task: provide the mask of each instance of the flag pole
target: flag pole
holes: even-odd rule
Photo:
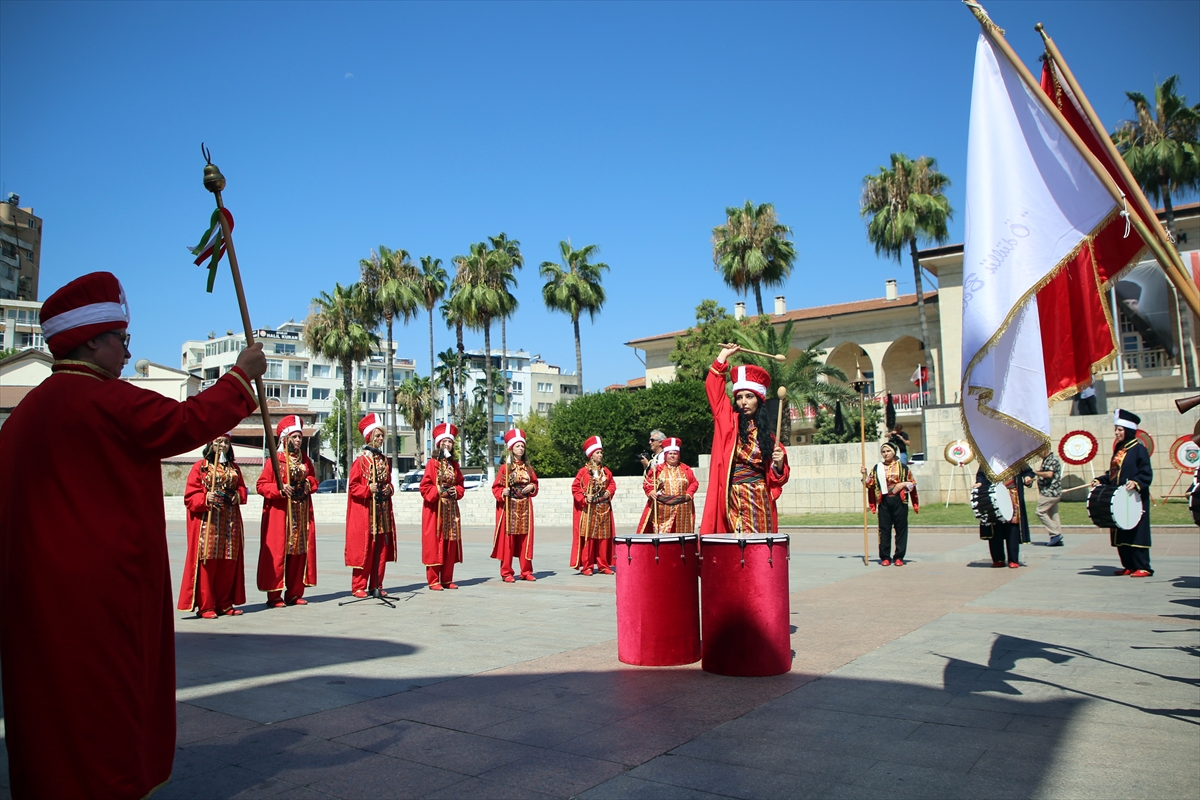
[[[210,152],[202,145],[202,152],[207,162],[204,171],[204,187],[214,194],[224,241],[228,253],[231,272],[244,328],[248,347],[255,343],[249,314],[231,233],[231,229],[224,211],[222,192],[226,185],[226,180],[216,165],[211,162]],[[264,382],[260,376],[255,381],[258,399],[265,436],[269,446],[277,489],[282,495],[282,482],[278,467],[277,446],[268,408]],[[219,246],[214,251],[214,259],[219,256]]]
[[[1151,250],[1167,275],[1180,291],[1192,312],[1200,317],[1200,295],[1190,283],[1181,281],[1172,269],[1173,263],[1162,247],[1160,240],[1149,231],[1140,214],[1128,213],[1125,194],[1117,185],[1108,171],[1084,143],[1012,49],[1000,30],[980,5],[972,0],[962,0],[980,23],[982,32],[1005,56],[1032,94],[1061,129],[1093,171],[1101,183],[1123,210],[1123,214]]]
[[[1079,85],[1057,46],[1039,21],[1034,28],[1041,36],[1048,53],[1061,72],[1062,76],[1071,90],[1109,157],[1131,191],[1134,200],[1145,220],[1158,221],[1157,215],[1111,139],[1105,132],[1105,128]],[[1187,272],[1178,253],[1159,224],[1150,226],[1166,252],[1171,258],[1171,264],[1187,282]],[[1178,281],[1173,278],[1172,282],[1178,286]]]
[[[861,464],[864,474],[866,468],[865,453],[865,390],[867,383],[861,371],[861,368],[856,358],[856,379],[853,385],[859,396],[860,406],[860,426]],[[869,566],[868,510],[866,479],[864,475],[862,486],[863,532],[863,560],[864,566]]]

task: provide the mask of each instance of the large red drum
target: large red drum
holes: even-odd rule
[[[614,539],[614,560],[616,568],[616,594],[619,661],[629,664],[647,666],[673,666],[694,663],[701,657],[698,580],[697,535],[691,534],[677,536],[617,535]]]
[[[764,534],[739,538],[731,533],[701,536],[702,669],[709,673],[732,676],[769,676],[790,671],[792,659],[790,626],[788,559],[789,555],[789,536],[785,534]]]

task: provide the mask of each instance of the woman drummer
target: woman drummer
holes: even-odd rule
[[[1113,575],[1140,578],[1153,576],[1153,571],[1150,564],[1151,531],[1150,524],[1150,486],[1153,476],[1150,458],[1145,446],[1137,436],[1140,417],[1123,409],[1117,409],[1114,416],[1114,452],[1108,472],[1092,481],[1092,485],[1122,486],[1130,491],[1137,491],[1141,497],[1143,513],[1136,526],[1128,530],[1110,528],[1110,543],[1117,548],[1122,567]]]
[[[188,512],[187,533],[187,552],[177,608],[182,611],[195,610],[201,618],[214,619],[221,614],[236,616],[243,613],[236,605],[245,603],[244,572],[244,531],[240,508],[247,500],[247,489],[240,469],[234,460],[230,436],[226,434],[216,438],[204,448],[202,457],[189,471],[184,498]]]
[[[980,538],[988,540],[993,569],[1007,567],[1016,569],[1020,567],[1019,555],[1020,543],[1030,543],[1030,535],[1026,511],[1024,505],[1024,487],[1032,483],[1033,473],[1027,466],[1023,466],[1016,478],[1011,478],[999,485],[1008,491],[1014,510],[1012,521],[993,524],[981,523],[979,527]],[[989,492],[993,484],[981,466],[976,473],[974,487],[981,493]]]

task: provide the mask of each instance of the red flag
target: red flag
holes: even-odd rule
[[[1091,378],[1092,370],[1115,356],[1116,332],[1108,313],[1106,296],[1111,280],[1139,259],[1145,244],[1122,216],[1114,215],[1105,226],[1081,247],[1071,262],[1037,293],[1039,308],[1054,308],[1056,313],[1039,315],[1042,340],[1046,345],[1044,353],[1048,396],[1052,400],[1071,396]],[[1041,88],[1052,100],[1076,133],[1127,196],[1132,193],[1097,137],[1105,134],[1094,131],[1070,90],[1059,78],[1052,59],[1046,56],[1041,77]],[[1158,225],[1158,220],[1145,220],[1147,226]],[[1133,208],[1129,213],[1138,213],[1136,203]]]

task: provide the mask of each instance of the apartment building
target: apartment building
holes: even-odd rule
[[[303,324],[291,320],[272,329],[265,328],[254,331],[255,340],[263,342],[268,364],[264,380],[269,407],[273,415],[298,413],[316,425],[322,424],[331,414],[335,393],[343,388],[343,374],[341,366],[310,353],[302,339]],[[181,349],[181,369],[201,378],[201,388],[207,388],[234,365],[239,352],[245,347],[245,335],[229,330],[222,337],[210,332],[208,339],[185,341]],[[368,362],[358,365],[351,382],[359,396],[360,413],[376,412],[388,420],[387,359],[382,347],[372,352]],[[411,469],[415,464],[415,433],[404,416],[398,415],[396,422],[398,437],[396,452],[398,469]],[[394,379],[397,385],[414,375],[413,359],[397,357],[393,354]],[[335,463],[339,458],[323,439],[320,455],[323,462]]]
[[[37,301],[40,267],[40,250],[43,221],[33,213],[33,208],[19,208],[19,195],[10,192],[4,202],[0,203],[0,298],[29,301]]]

